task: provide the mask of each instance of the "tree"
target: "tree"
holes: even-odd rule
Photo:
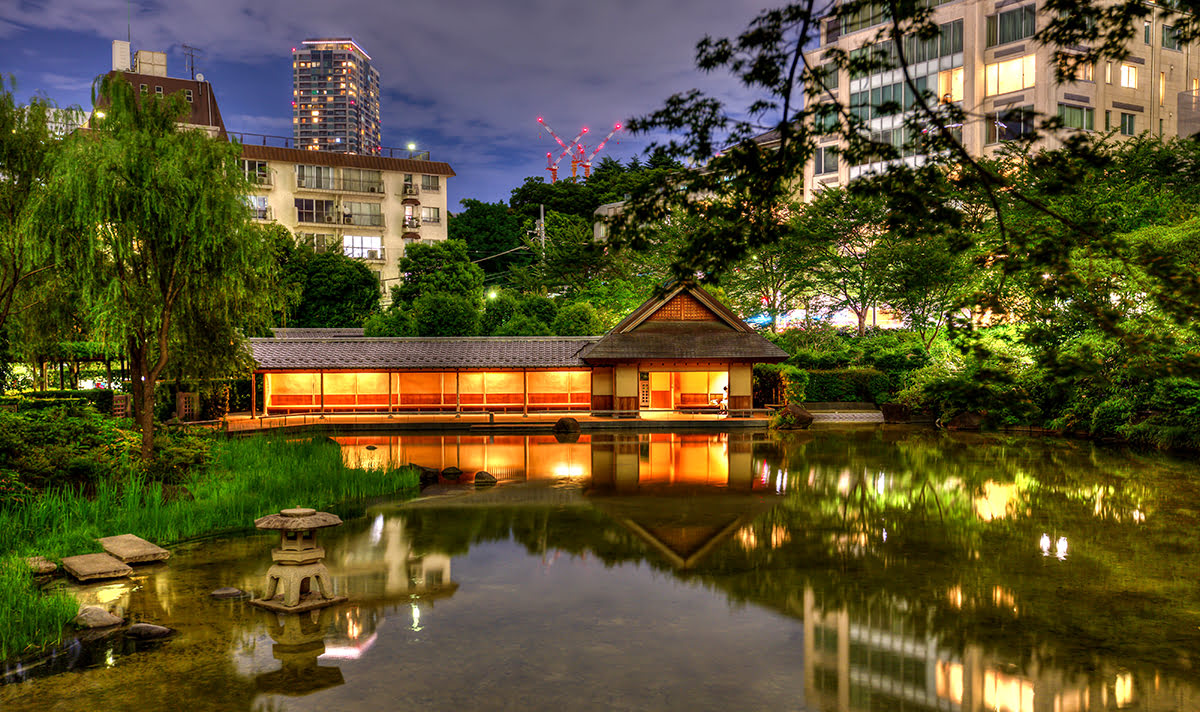
[[[527,292],[545,291],[569,296],[595,280],[608,264],[603,245],[595,241],[592,222],[578,216],[547,211],[545,221],[545,246],[529,234],[524,239],[528,248],[536,257],[536,261],[524,267],[514,270],[512,280],[515,285]],[[526,222],[531,233],[533,222]]]
[[[524,313],[518,313],[499,327],[493,335],[500,336],[549,336],[553,335],[551,328],[542,320]]]
[[[463,241],[467,246],[468,252],[484,271],[486,278],[504,281],[508,272],[512,267],[528,264],[533,256],[524,248],[522,218],[503,203],[488,203],[471,199],[462,199],[461,204],[466,210],[451,217],[448,227],[448,239]]]
[[[585,302],[577,302],[563,307],[553,321],[551,328],[555,335],[562,336],[588,336],[602,334],[604,329],[595,309],[589,304]]]
[[[337,252],[313,253],[309,252],[303,259],[304,280],[300,303],[296,306],[291,325],[296,327],[319,328],[353,327],[362,325],[367,317],[378,310],[380,298],[378,278],[365,264]]]
[[[154,386],[176,351],[202,347],[195,339],[213,339],[181,321],[203,317],[208,327],[222,327],[214,338],[238,340],[226,327],[247,312],[263,307],[257,291],[273,287],[268,244],[259,230],[250,230],[244,197],[250,189],[237,165],[240,147],[195,130],[183,130],[177,125],[189,108],[182,96],[140,97],[124,78],[114,74],[99,81],[98,96],[105,111],[93,113],[91,130],[71,135],[55,157],[47,181],[38,189],[27,225],[27,239],[44,240],[53,247],[57,261],[79,283],[93,326],[106,341],[125,344],[129,358],[136,415],[142,434],[142,456],[152,455]]]
[[[554,183],[547,183],[539,176],[526,178],[522,185],[512,190],[509,204],[512,209],[524,218],[532,220],[539,218],[539,206],[544,206],[545,210],[590,220],[596,209],[601,204],[599,199],[581,178],[560,180]]]
[[[414,304],[416,299],[424,294],[443,293],[454,294],[465,298],[477,305],[482,297],[485,271],[469,259],[467,244],[459,240],[447,240],[429,244],[416,243],[406,247],[404,255],[398,262],[403,283],[392,289],[393,301],[399,301],[402,305]]]
[[[420,295],[414,303],[413,310],[417,336],[429,337],[474,336],[478,330],[479,313],[475,303],[467,297],[447,292],[432,292]]]
[[[854,313],[857,319],[857,329],[860,336],[865,333],[866,321],[873,307],[877,305],[887,280],[886,264],[882,256],[883,246],[887,240],[887,214],[883,202],[876,198],[839,188],[831,188],[824,191],[793,218],[791,226],[795,239],[802,243],[817,245],[823,253],[815,266],[815,272],[822,287],[823,307],[831,311],[846,309]]]
[[[902,239],[882,247],[879,258],[886,266],[880,296],[883,301],[900,313],[906,325],[918,334],[927,352],[946,324],[952,311],[963,304],[971,284],[972,265],[968,255],[955,249],[945,235],[925,235],[909,239]]]
[[[486,301],[480,321],[480,334],[485,335],[493,335],[501,325],[509,320],[517,313],[519,306],[517,299],[511,294],[507,292],[502,292],[493,297],[489,296]]]
[[[364,336],[371,337],[411,337],[417,335],[417,328],[412,312],[400,309],[393,306],[381,313],[374,314],[368,317],[364,323]]]
[[[48,254],[38,248],[44,243],[26,238],[21,226],[37,187],[47,181],[55,151],[60,141],[49,130],[49,120],[55,108],[45,100],[35,100],[27,105],[19,106],[14,98],[15,84],[7,87],[0,79],[0,337],[7,343],[12,330],[7,327],[9,317],[39,300],[35,292],[24,288],[45,277],[52,266]],[[8,347],[0,349],[0,370],[8,372]]]

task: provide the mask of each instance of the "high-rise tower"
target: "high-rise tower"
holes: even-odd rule
[[[292,49],[294,86],[293,97],[293,133],[297,148],[357,154],[376,154],[381,146],[381,130],[379,96],[379,75],[372,65],[370,56],[350,38],[319,38],[304,40],[300,46]]]

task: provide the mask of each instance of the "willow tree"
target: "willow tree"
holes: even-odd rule
[[[99,80],[92,100],[97,104],[89,130],[78,132],[65,141],[35,202],[27,230],[52,248],[57,264],[78,284],[88,319],[101,339],[124,345],[129,358],[135,414],[142,433],[142,456],[149,459],[153,450],[154,386],[176,351],[201,351],[231,360],[238,355],[236,326],[245,322],[247,315],[269,307],[263,296],[271,287],[273,263],[265,233],[252,227],[244,197],[249,189],[237,164],[241,148],[225,140],[178,126],[188,107],[182,96],[139,96],[125,79],[112,74]]]

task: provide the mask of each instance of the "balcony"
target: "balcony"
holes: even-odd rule
[[[421,226],[421,219],[414,217],[405,217],[403,225],[406,230],[419,230]]]
[[[386,262],[386,253],[384,247],[343,247],[343,254],[349,258],[362,260],[368,262]]]
[[[384,188],[382,180],[367,180],[350,178],[322,177],[317,178],[297,176],[297,189],[336,192],[348,192],[374,194],[383,197]]]
[[[273,186],[273,176],[269,173],[250,173],[246,174],[246,178],[249,183],[253,185],[265,188],[269,188]]]
[[[342,216],[329,212],[311,212],[297,211],[297,222],[303,224],[326,225],[341,224]]]
[[[349,178],[341,180],[341,190],[347,192],[353,192],[373,194],[383,194],[383,184],[381,180],[373,180],[352,179]]]
[[[385,226],[383,215],[379,214],[343,214],[341,217],[341,224],[346,225],[382,228]]]
[[[418,186],[408,183],[404,183],[401,190],[401,195],[414,197],[419,195],[419,190]]]

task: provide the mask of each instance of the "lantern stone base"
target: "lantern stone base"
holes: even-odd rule
[[[346,596],[334,596],[330,598],[325,598],[315,591],[301,595],[297,604],[292,606],[286,605],[282,596],[277,596],[270,599],[256,599],[249,601],[250,604],[264,609],[279,613],[300,613],[314,610],[338,604],[347,600]]]

